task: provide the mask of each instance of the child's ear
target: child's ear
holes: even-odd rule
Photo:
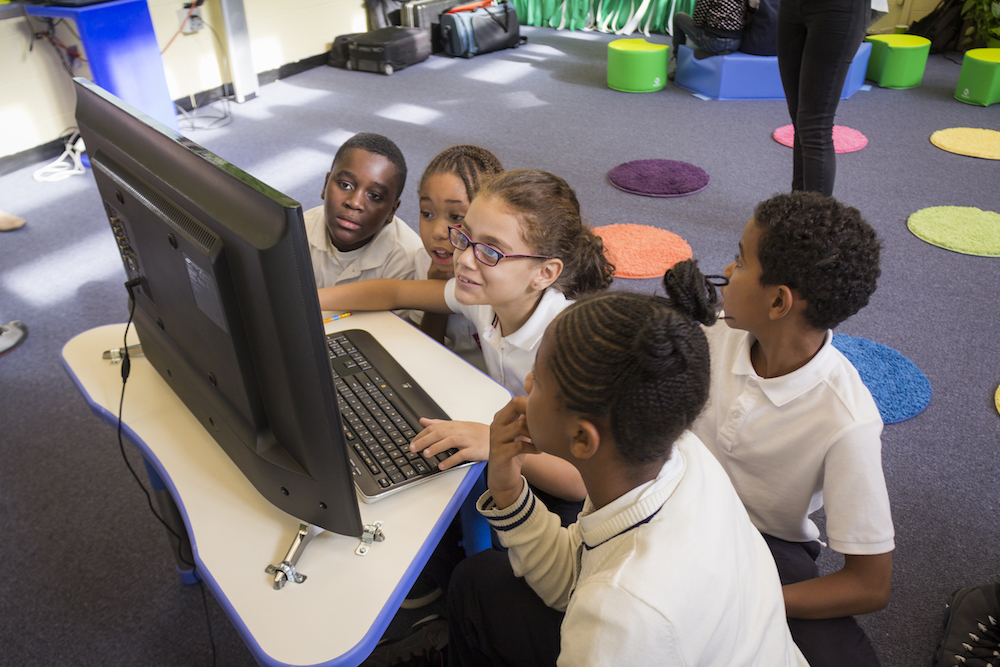
[[[562,260],[557,258],[551,258],[546,260],[539,268],[535,278],[532,282],[532,288],[540,291],[545,289],[555,282],[561,274],[564,266]]]
[[[321,200],[325,200],[325,193],[329,184],[330,179],[332,172],[328,171],[325,178],[323,187],[321,193]]]
[[[577,421],[577,429],[570,447],[570,451],[573,456],[578,459],[588,459],[592,457],[596,454],[600,447],[601,438],[599,430],[595,424],[588,419],[580,417]]]
[[[778,320],[788,315],[798,300],[790,288],[785,285],[776,286],[768,312],[770,320]]]

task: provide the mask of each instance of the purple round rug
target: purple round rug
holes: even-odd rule
[[[612,169],[608,176],[612,185],[626,192],[647,196],[660,197],[672,197],[688,195],[703,190],[709,184],[709,174],[702,169],[689,163],[673,160],[655,159],[633,161],[621,164]]]

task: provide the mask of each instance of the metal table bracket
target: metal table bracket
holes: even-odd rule
[[[373,542],[382,542],[385,538],[382,528],[383,522],[377,521],[372,524],[365,524],[364,529],[360,545],[356,548],[355,553],[360,556],[365,556],[369,551]]]
[[[297,583],[302,583],[306,580],[307,576],[296,572],[295,566],[305,548],[311,540],[325,529],[309,524],[302,523],[299,527],[298,531],[285,557],[280,563],[268,565],[264,570],[269,574],[274,574],[273,588],[280,591],[288,580]]]

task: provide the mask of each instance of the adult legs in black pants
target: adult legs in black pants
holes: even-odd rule
[[[560,650],[560,628],[564,614],[546,606],[523,579],[514,576],[507,553],[488,549],[465,559],[453,573],[448,593],[449,643],[449,666],[477,667],[491,665],[555,666]]]
[[[836,171],[835,156],[832,134],[835,114],[850,65],[864,37],[870,14],[870,0],[782,0],[778,11],[777,50],[779,68],[790,116],[795,130],[793,153],[793,190],[815,191],[828,196],[832,195]]]
[[[789,618],[787,622],[793,639],[809,663],[810,667],[879,667],[880,663],[868,636],[853,617],[815,620]],[[819,542],[801,543],[789,542],[764,534],[765,541],[772,552],[782,586],[818,577],[819,571],[816,560],[820,552]]]

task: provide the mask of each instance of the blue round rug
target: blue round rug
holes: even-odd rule
[[[930,401],[932,391],[929,381],[922,371],[911,361],[899,352],[889,347],[865,338],[850,336],[846,334],[835,334],[831,342],[857,369],[862,380],[871,392],[885,424],[897,423],[916,416],[926,408]]]

